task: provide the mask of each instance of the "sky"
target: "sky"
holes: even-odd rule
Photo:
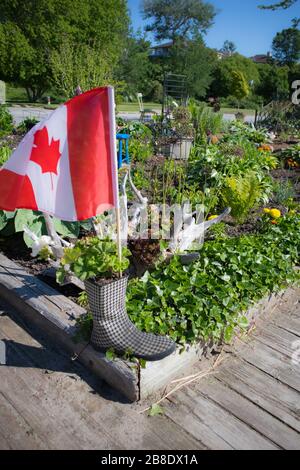
[[[234,42],[237,48],[238,52],[246,56],[252,56],[256,54],[264,54],[271,50],[272,40],[278,31],[290,27],[292,19],[300,16],[300,2],[297,2],[291,9],[274,11],[258,9],[258,5],[265,4],[272,4],[278,2],[275,0],[208,0],[215,6],[218,11],[214,25],[204,37],[208,47],[220,49],[226,39]],[[134,30],[143,29],[145,22],[140,11],[141,0],[128,0],[131,17]],[[149,40],[153,38],[148,35]]]

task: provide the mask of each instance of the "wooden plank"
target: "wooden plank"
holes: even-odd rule
[[[298,450],[300,447],[300,434],[295,431],[249,400],[218,380],[218,373],[215,377],[211,377],[196,384],[196,391],[201,393],[204,397],[213,401],[237,418],[250,426],[258,432],[283,449],[292,450]]]
[[[69,420],[63,426],[67,435],[67,441],[71,437],[80,449],[84,446],[82,442],[75,438],[73,427],[94,437],[90,438],[85,448],[97,448],[103,444],[103,434],[110,436],[110,441],[125,449],[190,449],[201,448],[198,442],[180,428],[166,419],[149,420],[146,415],[140,415],[132,407],[117,402],[121,398],[112,391],[107,391],[105,387],[94,380],[82,366],[69,360],[54,350],[49,351],[41,347],[40,343],[12,321],[9,317],[1,317],[0,322],[0,330],[2,334],[8,341],[10,359],[16,367],[7,367],[14,387],[20,387],[21,379],[27,386],[23,392],[23,404],[34,397],[40,400],[38,405],[45,413],[42,423],[42,431],[48,428],[48,418],[47,413],[51,410],[51,418],[57,419],[57,425],[60,429],[65,419]],[[61,446],[68,446],[62,436]],[[92,386],[96,386],[97,394],[93,390]],[[85,430],[86,425],[89,429],[88,434]],[[108,397],[110,402],[108,407]],[[49,425],[51,427],[51,419]]]
[[[205,423],[201,423],[198,416],[193,413],[188,406],[186,406],[182,403],[178,404],[173,402],[173,397],[170,403],[165,402],[164,405],[165,414],[171,421],[179,426],[195,438],[203,448],[218,450],[232,450],[233,448],[223,437],[218,435],[215,431],[209,428]]]
[[[59,308],[45,297],[43,295],[39,290],[34,288],[34,277],[32,276],[32,283],[30,286],[24,283],[22,280],[6,271],[1,265],[0,267],[0,293],[3,299],[12,304],[17,308],[20,308],[25,305],[28,311],[30,309],[41,313],[37,316],[37,321],[42,321],[42,315],[47,320],[51,322],[60,329],[66,328],[69,315],[66,315],[65,311]],[[71,319],[69,327],[74,329],[75,319]]]
[[[11,402],[8,401],[0,391],[0,443],[2,435],[5,442],[9,443],[10,448],[17,450],[25,450],[48,449],[47,444],[43,443],[32,427],[14,407]]]
[[[9,443],[6,438],[5,438],[1,432],[1,429],[0,432],[0,451],[5,450],[12,450],[12,449],[9,444]]]
[[[293,345],[298,339],[298,337],[291,333],[271,323],[266,324],[268,325],[261,326],[257,329],[253,336],[259,341],[265,344],[276,351],[280,352],[291,358],[292,358],[294,354],[294,350]]]
[[[299,365],[293,364],[290,358],[283,354],[256,340],[254,340],[247,344],[243,343],[235,347],[236,355],[244,359],[247,363],[251,364],[267,374],[271,376],[299,392],[300,392],[300,369]]]
[[[234,449],[247,450],[256,449],[260,450],[275,449],[279,447],[265,437],[258,433],[242,421],[237,418],[214,402],[206,398],[201,394],[188,387],[184,391],[179,391],[172,397],[172,401],[177,406],[171,408],[174,415],[178,409],[183,405],[186,410],[188,419],[191,415],[197,418],[198,422],[198,429],[203,429],[202,442],[211,449],[216,449],[220,438],[224,440],[228,445]],[[210,432],[211,436],[215,436],[216,445],[213,438],[208,441],[205,435],[207,428]]]
[[[17,376],[16,370],[5,368],[7,367],[1,366],[1,379],[0,390],[5,400],[11,404],[18,414],[22,416],[23,420],[27,422],[34,431],[44,443],[44,449],[50,448],[59,450],[64,449],[74,449],[78,448],[73,439],[69,437],[66,428],[62,429],[50,409],[46,412],[41,406],[41,400],[46,398],[42,391],[34,396],[34,392],[26,386],[26,383]]]
[[[220,366],[218,370],[218,379],[243,396],[259,406],[298,432],[300,432],[300,421],[299,394],[280,382],[241,360],[233,359],[228,367]]]
[[[12,261],[0,253],[0,266],[25,284],[33,289],[38,293],[44,295],[48,300],[59,308],[63,310],[70,315],[76,317],[84,313],[85,311],[83,308],[73,302],[68,298],[57,291],[36,277],[31,275],[21,266]]]
[[[300,315],[299,313],[299,317],[283,315],[277,315],[272,319],[272,323],[276,326],[281,328],[291,333],[299,338],[300,336]]]

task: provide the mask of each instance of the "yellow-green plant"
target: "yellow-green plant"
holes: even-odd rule
[[[235,218],[237,222],[242,223],[246,220],[250,211],[255,205],[261,197],[262,191],[260,181],[253,172],[249,172],[246,176],[234,176],[226,178],[222,194],[222,198],[225,205],[231,207],[231,215]]]

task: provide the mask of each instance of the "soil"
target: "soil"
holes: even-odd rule
[[[290,139],[286,141],[274,140],[274,142],[272,144],[273,150],[274,148],[274,153],[276,154],[281,152],[281,150],[284,150],[292,145],[295,145],[299,143],[299,139],[294,138],[290,138]]]
[[[41,280],[47,283],[51,287],[70,298],[76,303],[78,295],[82,291],[78,287],[72,284],[68,284],[61,286],[57,284],[54,276],[52,275],[43,274],[44,271],[53,267],[51,263],[47,261],[40,260],[31,256],[31,249],[26,246],[23,240],[23,234],[19,232],[7,237],[0,238],[0,252],[1,252],[10,259],[23,267],[27,271]]]
[[[9,147],[13,150],[15,150],[23,138],[24,136],[23,134],[15,133],[16,134],[11,134],[11,135],[0,138],[0,147],[4,146],[8,146]]]

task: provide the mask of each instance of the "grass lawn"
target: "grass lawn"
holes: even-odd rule
[[[28,98],[25,89],[21,87],[17,87],[6,84],[6,98],[7,102],[16,102],[24,103],[28,101]]]
[[[122,103],[117,105],[117,108],[119,112],[138,112],[140,111],[138,103]],[[144,103],[144,108],[146,112],[149,111],[161,111],[161,104],[159,103],[148,102]]]

